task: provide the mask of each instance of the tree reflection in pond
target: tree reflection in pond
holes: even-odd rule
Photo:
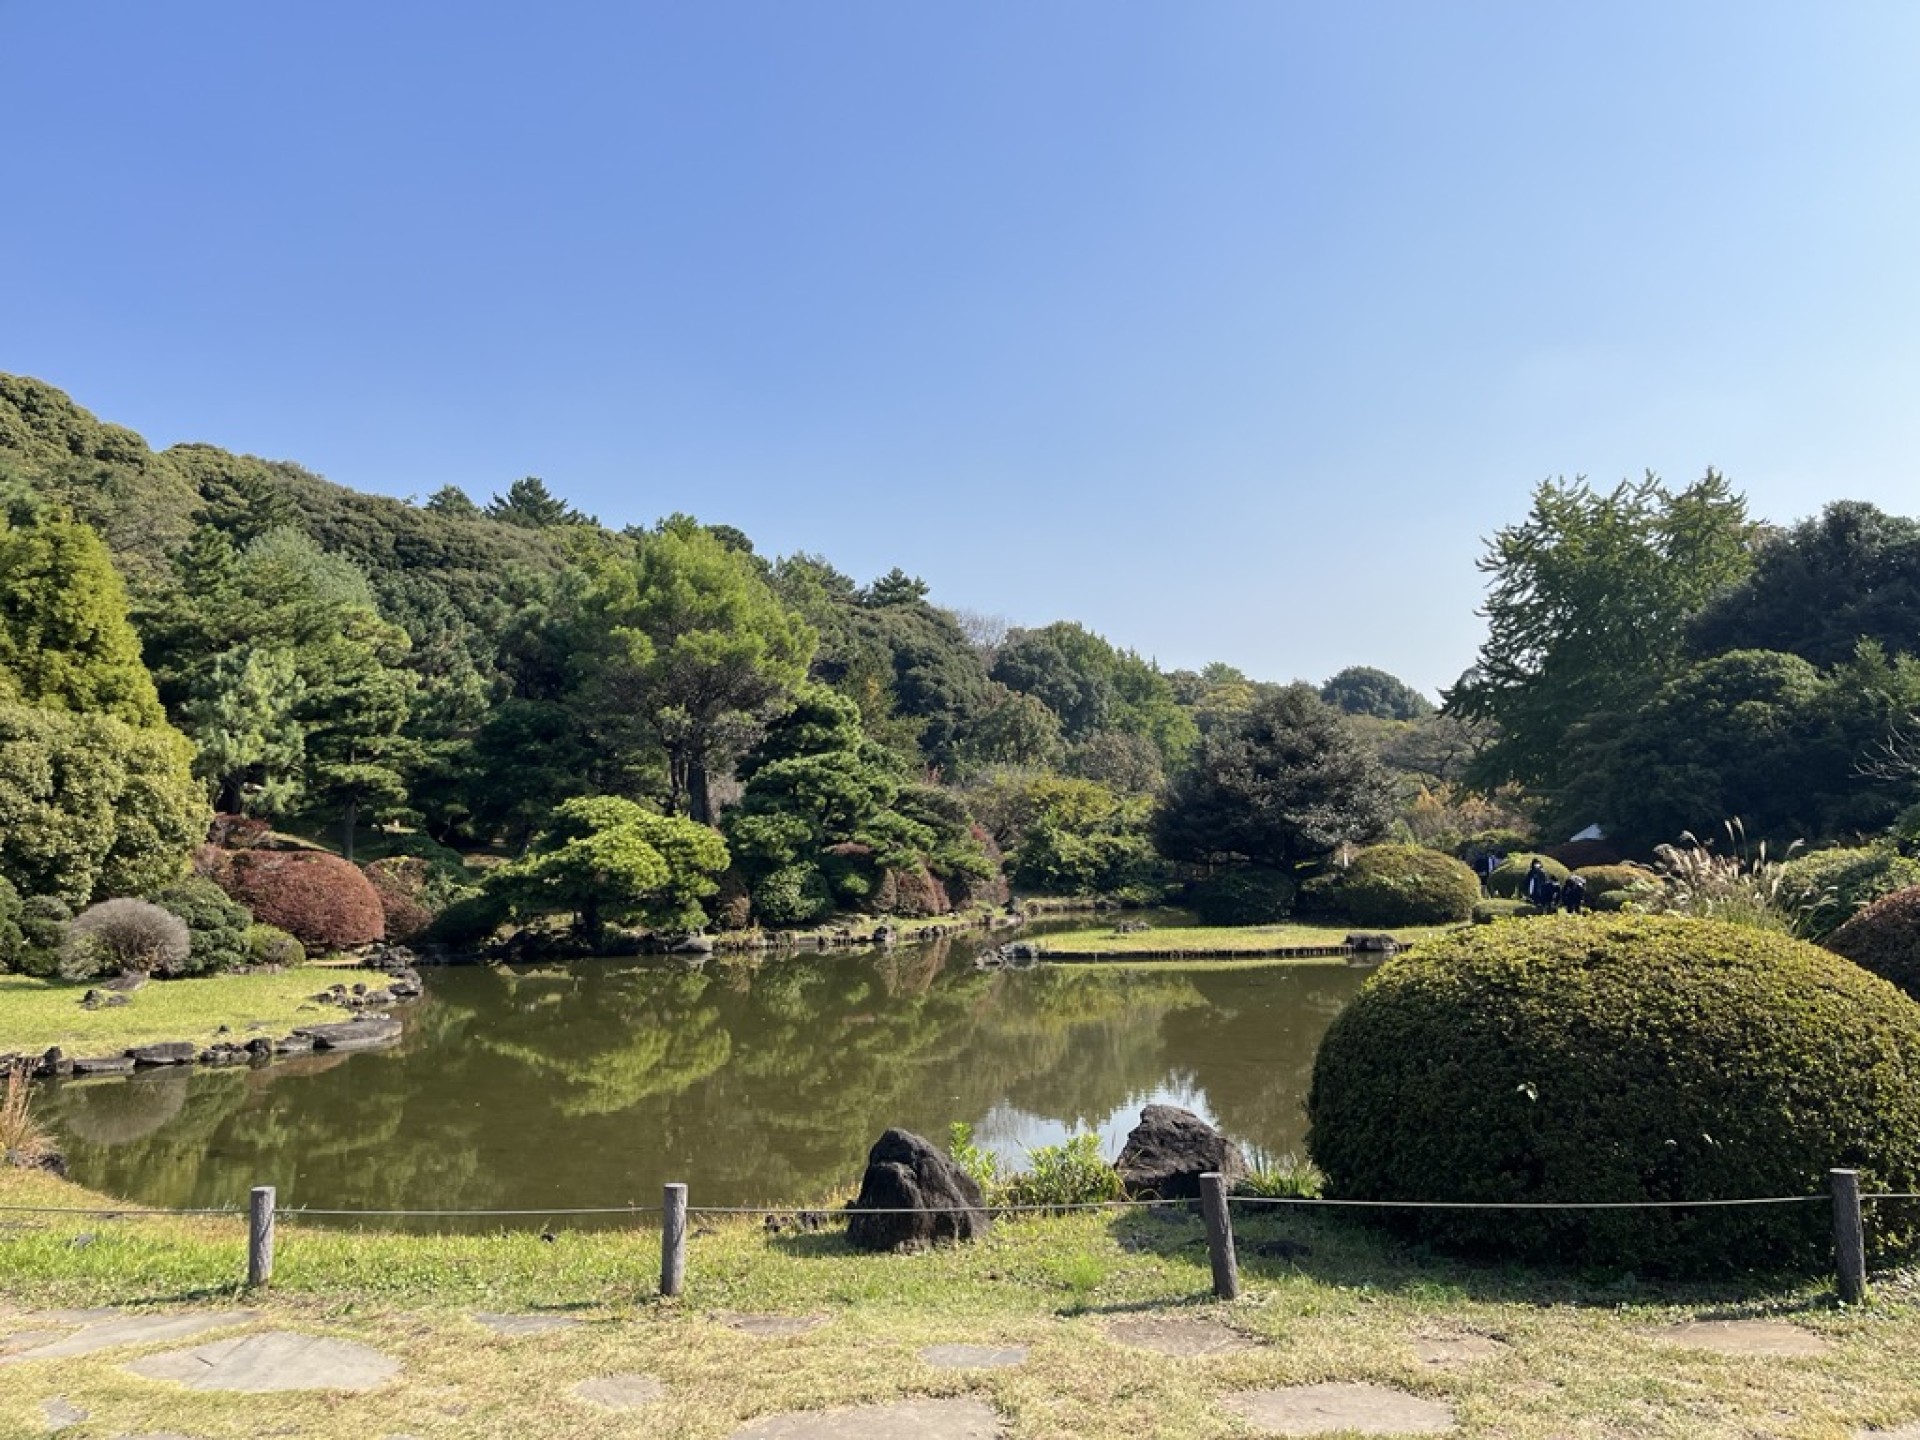
[[[673,960],[610,960],[530,971],[476,968],[431,972],[427,998],[407,1012],[404,1042],[388,1051],[284,1063],[256,1071],[210,1071],[51,1087],[41,1105],[83,1182],[157,1206],[241,1204],[252,1184],[276,1184],[283,1207],[537,1210],[657,1202],[664,1181],[688,1181],[695,1204],[809,1203],[857,1182],[867,1146],[892,1124],[942,1140],[954,1120],[980,1127],[1016,1163],[1023,1148],[1077,1127],[1123,1134],[1147,1099],[1182,1096],[1262,1155],[1300,1150],[1306,1082],[1321,1034],[1362,978],[1341,965],[1265,966],[1197,971],[1048,966],[1025,972],[974,969],[975,942],[950,940],[879,954],[794,955],[688,966]]]

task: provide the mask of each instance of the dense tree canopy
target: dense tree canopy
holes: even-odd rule
[[[1491,577],[1485,608],[1489,632],[1475,664],[1446,695],[1451,713],[1496,727],[1493,739],[1474,760],[1473,777],[1485,785],[1514,780],[1552,793],[1585,768],[1583,728],[1633,710],[1684,664],[1686,625],[1707,603],[1743,579],[1751,567],[1751,527],[1742,497],[1711,470],[1703,479],[1675,493],[1651,476],[1600,494],[1583,482],[1545,482],[1536,490],[1527,520],[1498,530],[1478,566]]]

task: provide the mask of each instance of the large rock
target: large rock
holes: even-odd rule
[[[401,1038],[403,1027],[400,1021],[384,1017],[364,1017],[353,1021],[305,1026],[294,1031],[294,1036],[309,1038],[317,1049],[345,1051],[366,1049],[396,1042]]]
[[[848,1241],[856,1248],[873,1251],[915,1249],[940,1241],[972,1240],[987,1235],[990,1225],[981,1189],[969,1175],[921,1136],[899,1129],[888,1129],[872,1147],[859,1195],[849,1207]]]
[[[1230,1181],[1247,1173],[1248,1168],[1241,1149],[1193,1113],[1178,1107],[1155,1104],[1144,1107],[1140,1123],[1133,1129],[1115,1165],[1129,1196],[1149,1195],[1163,1199],[1198,1198],[1200,1174],[1217,1171]]]
[[[162,1042],[134,1047],[125,1052],[136,1064],[151,1066],[185,1064],[193,1062],[198,1054],[198,1046],[191,1042]]]

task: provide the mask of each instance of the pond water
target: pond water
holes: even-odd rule
[[[241,1205],[251,1185],[276,1185],[280,1205],[336,1209],[543,1210],[658,1203],[663,1182],[686,1181],[693,1205],[809,1204],[859,1179],[867,1148],[887,1126],[904,1126],[943,1144],[955,1120],[1016,1167],[1028,1149],[1091,1128],[1113,1158],[1147,1102],[1175,1102],[1212,1120],[1260,1159],[1303,1153],[1304,1099],[1319,1038],[1365,975],[1342,963],[1243,964],[1217,969],[1127,969],[1082,964],[979,971],[973,956],[1004,937],[945,939],[883,952],[773,955],[689,966],[669,958],[613,959],[531,968],[460,967],[425,971],[427,996],[395,1011],[407,1024],[403,1041],[384,1051],[290,1060],[259,1069],[154,1071],[131,1078],[51,1085],[37,1107],[59,1137],[78,1181],[145,1204],[168,1207]],[[488,1226],[544,1224],[541,1213]]]

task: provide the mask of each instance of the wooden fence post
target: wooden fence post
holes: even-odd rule
[[[659,1293],[667,1298],[680,1295],[684,1283],[686,1250],[687,1186],[683,1183],[668,1183],[664,1188],[661,1281]]]
[[[1206,1172],[1199,1177],[1201,1201],[1216,1298],[1231,1300],[1239,1298],[1240,1287],[1230,1213],[1228,1208],[1224,1178],[1219,1172]]]
[[[248,1262],[248,1286],[254,1288],[267,1287],[272,1277],[274,1253],[276,1190],[272,1186],[253,1187],[250,1196],[249,1251]]]
[[[1858,1304],[1866,1297],[1866,1272],[1864,1252],[1864,1227],[1858,1170],[1836,1168],[1829,1171],[1834,1210],[1833,1221],[1839,1297],[1843,1303]]]

